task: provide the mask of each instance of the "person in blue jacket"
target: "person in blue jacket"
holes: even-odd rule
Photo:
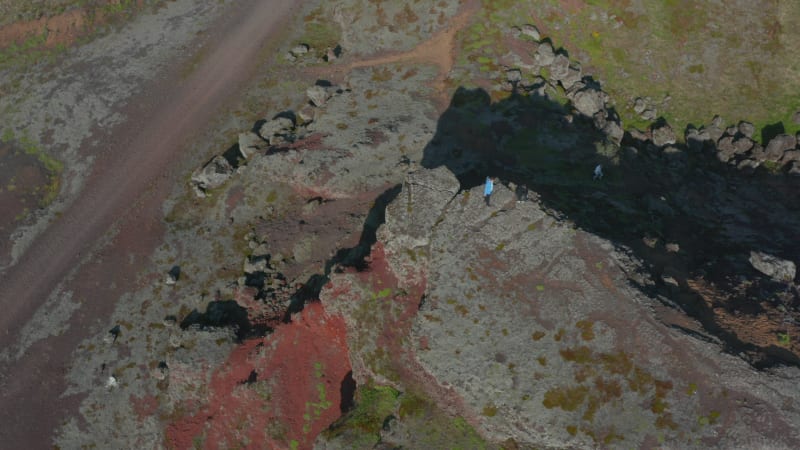
[[[484,196],[485,200],[487,206],[490,206],[490,200],[492,192],[493,192],[494,180],[492,177],[486,177],[484,192]]]

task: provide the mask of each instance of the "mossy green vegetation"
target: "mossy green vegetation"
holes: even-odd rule
[[[381,430],[391,426],[400,426],[404,428],[414,430],[412,441],[406,444],[414,448],[484,449],[487,445],[470,424],[460,417],[452,417],[442,411],[423,394],[419,394],[409,391],[402,393],[391,387],[368,384],[357,388],[355,395],[355,406],[327,430],[322,434],[327,440],[334,440],[351,448],[371,448],[381,440]]]

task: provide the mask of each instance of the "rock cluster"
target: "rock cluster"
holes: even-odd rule
[[[625,135],[620,119],[609,105],[609,96],[591,76],[583,74],[580,63],[570,60],[564,49],[555,49],[548,38],[543,38],[536,27],[530,24],[511,28],[510,35],[524,41],[533,41],[532,61],[515,60],[515,67],[506,67],[502,88],[507,91],[522,91],[545,97],[561,88],[577,114],[592,119],[597,129],[604,133],[610,142],[620,145]],[[713,150],[719,160],[747,172],[751,172],[762,165],[775,172],[781,171],[794,176],[800,176],[800,150],[798,137],[780,133],[763,146],[754,140],[755,125],[743,121],[735,126],[725,126],[723,119],[716,115],[709,125],[698,128],[691,126],[685,130],[685,141],[689,149],[698,151],[704,149]],[[630,131],[630,137],[643,143],[648,141],[658,148],[676,154],[681,152],[676,148],[677,136],[674,130],[662,120],[658,120],[658,105],[650,98],[637,97],[631,107],[643,120],[656,121],[647,132]],[[667,97],[660,104],[665,106],[671,98]],[[523,76],[526,71],[533,78]]]
[[[325,81],[318,81],[315,85],[308,88],[306,94],[310,103],[296,114],[292,111],[285,111],[268,120],[263,120],[257,131],[247,131],[239,134],[237,143],[232,154],[217,155],[200,168],[196,169],[191,175],[190,184],[198,197],[205,197],[210,190],[220,187],[235,173],[240,161],[247,161],[255,154],[266,151],[276,146],[289,144],[304,136],[306,126],[315,120],[315,108],[323,107],[331,97],[342,93],[346,90]]]
[[[533,24],[512,28],[511,34],[527,41],[533,40],[533,62],[518,61],[519,68],[515,67],[506,69],[506,79],[503,84],[503,89],[510,91],[522,90],[531,94],[545,97],[559,87],[564,90],[564,95],[569,99],[575,112],[593,120],[596,127],[606,135],[609,140],[617,145],[621,143],[624,133],[619,117],[608,108],[609,96],[590,75],[584,75],[580,62],[571,60],[563,49],[555,49],[549,39],[542,39],[538,30]],[[533,75],[533,82],[528,82],[522,75],[523,70]]]
[[[753,139],[755,128],[753,124],[746,122],[741,122],[736,126],[725,127],[723,119],[717,115],[709,125],[705,125],[698,128],[692,127],[686,128],[685,139],[689,149],[697,151],[707,150],[714,151],[720,161],[736,167],[743,170],[750,171],[765,163],[769,169],[774,171],[785,170],[789,175],[800,176],[800,151],[797,137],[787,134],[780,134],[771,139],[764,147]]]
[[[286,52],[284,56],[287,61],[296,63],[313,57],[312,61],[331,62],[341,57],[343,50],[341,45],[337,44],[331,47],[325,48],[321,57],[317,58],[313,49],[309,44],[301,43],[296,45]]]

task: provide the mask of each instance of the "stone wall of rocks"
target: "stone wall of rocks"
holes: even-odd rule
[[[592,119],[596,128],[604,133],[610,141],[619,146],[626,137],[634,147],[643,148],[654,146],[668,153],[677,153],[684,150],[713,152],[719,160],[748,173],[763,165],[771,172],[781,172],[793,176],[800,176],[800,135],[778,134],[764,146],[754,140],[755,126],[751,123],[742,121],[735,125],[728,124],[719,116],[714,117],[710,124],[685,129],[684,145],[677,146],[677,134],[669,124],[657,119],[657,106],[648,98],[637,98],[633,105],[634,111],[646,120],[655,121],[645,132],[633,129],[625,131],[618,115],[614,112],[609,96],[591,76],[582,73],[580,62],[571,60],[563,49],[555,49],[549,39],[542,37],[534,25],[523,25],[511,29],[512,36],[532,44],[532,60],[516,58],[514,67],[506,67],[502,89],[509,91],[520,91],[546,97],[558,87],[562,88],[576,114]],[[524,77],[524,72],[534,77]]]

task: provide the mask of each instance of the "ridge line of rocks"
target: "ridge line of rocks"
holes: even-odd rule
[[[596,129],[602,132],[611,143],[620,146],[624,140],[640,148],[654,147],[667,153],[681,152],[675,131],[664,119],[656,119],[656,112],[645,99],[637,98],[633,106],[635,112],[644,119],[654,121],[645,132],[635,129],[625,130],[608,94],[602,90],[600,83],[590,75],[582,73],[581,62],[570,59],[563,48],[555,49],[550,39],[542,36],[534,25],[527,24],[510,29],[512,36],[533,44],[533,63],[516,62],[517,67],[505,66],[505,76],[500,89],[511,92],[521,90],[547,99],[548,91],[556,90],[560,85],[571,105],[578,114],[592,120]],[[713,153],[719,161],[730,165],[746,173],[752,173],[761,165],[771,172],[782,172],[792,176],[800,176],[800,133],[796,136],[784,133],[778,134],[763,146],[754,140],[755,126],[751,123],[741,120],[737,125],[728,126],[718,114],[709,125],[687,126],[684,135],[685,147],[692,151]],[[527,82],[522,75],[523,70],[533,74],[533,82]]]

